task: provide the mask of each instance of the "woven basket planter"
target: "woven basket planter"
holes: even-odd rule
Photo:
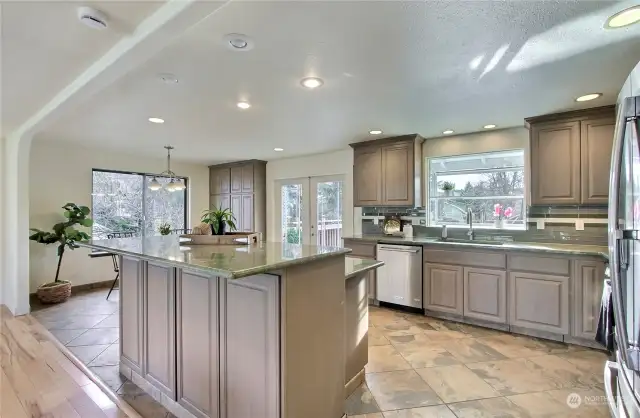
[[[51,304],[60,303],[66,301],[71,295],[71,282],[67,281],[59,281],[57,282],[47,283],[42,285],[38,287],[36,295],[41,302],[47,304]]]

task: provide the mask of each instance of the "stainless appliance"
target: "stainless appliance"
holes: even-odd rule
[[[612,416],[618,418],[640,418],[640,221],[640,62],[625,84],[618,101],[615,134],[612,156],[609,196],[609,252],[612,295],[615,324],[615,355],[605,366],[604,374],[606,395]]]
[[[377,244],[377,259],[386,263],[376,271],[376,289],[378,301],[391,303],[399,305],[423,309],[422,298],[422,247],[398,245]]]

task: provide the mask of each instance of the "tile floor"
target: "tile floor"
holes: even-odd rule
[[[605,353],[576,346],[532,338],[385,309],[372,307],[370,311],[369,346],[369,363],[366,368],[366,382],[347,401],[347,415],[356,418],[399,418],[570,417],[610,417],[603,390],[603,369],[606,358]],[[585,400],[576,408],[569,408],[566,397],[575,392]]]
[[[145,418],[173,418],[175,417],[151,397],[119,373],[119,291],[115,289],[107,302],[106,297],[108,289],[93,289],[76,293],[65,303],[57,305],[43,305],[32,303],[32,315],[75,355],[78,359],[84,363],[106,384]]]
[[[602,376],[606,355],[602,352],[565,344],[532,338],[371,306],[369,336],[369,363],[366,368],[366,382],[352,394],[346,402],[347,416],[361,418],[395,418],[574,417],[609,417],[609,412],[604,397]],[[50,306],[33,306],[33,315],[106,383],[146,418],[174,417],[139,388],[118,373],[118,291],[114,292],[109,301],[105,300],[107,289],[95,289],[75,295],[65,304]],[[577,393],[585,400],[577,409],[568,408],[566,400],[571,393]]]

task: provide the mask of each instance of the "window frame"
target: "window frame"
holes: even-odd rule
[[[512,199],[522,199],[522,224],[507,224],[501,229],[522,230],[526,230],[527,226],[526,212],[527,208],[527,194],[528,190],[527,177],[527,164],[526,160],[527,156],[526,149],[522,148],[515,148],[511,149],[506,149],[482,152],[434,156],[425,158],[425,188],[426,200],[425,205],[426,227],[440,227],[444,225],[453,228],[464,228],[468,225],[440,223],[431,220],[431,203],[432,199],[451,199],[451,197],[441,196],[431,196],[432,187],[431,172],[432,159],[441,159],[471,156],[489,156],[504,153],[522,151],[523,161],[522,166],[516,166],[493,168],[465,169],[446,172],[448,174],[479,174],[492,172],[509,171],[515,171],[521,168],[523,175],[523,195],[495,196],[465,196],[464,199],[471,200]],[[495,230],[495,226],[490,226],[486,224],[474,224],[474,229],[482,229]],[[433,180],[437,183],[437,178]]]
[[[95,172],[101,172],[119,174],[140,175],[143,179],[143,190],[142,199],[143,217],[145,216],[146,208],[146,198],[147,190],[146,183],[147,177],[151,178],[155,177],[160,178],[170,178],[170,176],[142,172],[121,170],[92,168],[91,206],[92,214],[94,210],[94,196],[95,194],[93,181]],[[177,176],[173,178],[183,180],[185,187],[183,191],[185,204],[183,217],[184,219],[184,228],[188,228],[190,203],[189,198],[189,177]],[[144,237],[147,236],[145,232],[147,228],[142,228],[140,236]],[[93,228],[91,232],[93,236]]]

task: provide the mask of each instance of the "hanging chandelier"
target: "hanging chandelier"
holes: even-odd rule
[[[170,164],[170,157],[171,150],[175,148],[169,145],[168,145],[164,147],[167,151],[167,169],[153,178],[149,184],[149,189],[155,191],[159,190],[163,187],[156,177],[168,177],[169,181],[164,187],[167,191],[171,192],[184,190],[186,187],[182,180],[177,177],[175,173],[171,171]]]

